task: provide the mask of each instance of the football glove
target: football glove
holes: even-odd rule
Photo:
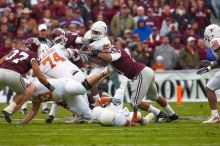
[[[211,71],[211,67],[209,66],[207,67],[203,67],[196,72],[198,73],[196,74],[201,75],[205,73],[209,72],[210,69]]]
[[[116,106],[121,104],[121,100],[117,98],[112,98],[111,102]]]

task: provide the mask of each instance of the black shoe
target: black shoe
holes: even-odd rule
[[[180,119],[179,118],[179,116],[174,113],[171,117],[170,115],[168,121],[170,122],[176,120]]]
[[[49,108],[46,108],[42,110],[41,113],[44,114],[49,114],[50,110]]]
[[[45,123],[52,123],[54,119],[54,116],[50,115],[49,114],[48,118],[45,119]]]
[[[11,114],[10,114],[6,111],[3,110],[2,112],[3,116],[8,123],[11,123]]]
[[[167,114],[161,111],[160,112],[158,116],[157,114],[156,121],[156,122],[161,123],[166,122],[168,119],[169,118]]]
[[[25,108],[20,110],[20,114],[25,114],[25,116],[28,112],[29,111]]]

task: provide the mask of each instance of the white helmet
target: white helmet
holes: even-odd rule
[[[107,32],[107,25],[102,21],[98,21],[94,23],[91,28],[91,39],[94,40],[99,40],[105,37]]]
[[[114,126],[126,126],[127,122],[127,118],[125,117],[126,116],[120,113],[116,113],[115,116],[113,123]]]
[[[115,112],[108,109],[105,109],[101,114],[100,119],[100,123],[103,125],[107,126],[112,125],[114,120],[115,114]]]
[[[91,39],[91,30],[88,30],[84,35],[83,39],[84,38],[85,39],[89,39],[87,40]]]
[[[210,43],[213,38],[220,37],[220,27],[219,26],[215,24],[212,24],[208,26],[205,28],[204,36],[204,40],[207,47],[211,47],[210,44]]]

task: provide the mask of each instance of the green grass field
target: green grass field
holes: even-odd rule
[[[42,119],[47,117],[47,115],[38,114],[35,120],[24,126],[20,126],[16,125],[17,119],[24,117],[18,113],[13,116],[13,124],[8,124],[0,117],[0,145],[20,145],[27,146],[40,145],[44,146],[49,145],[57,146],[76,145],[78,146],[83,145],[100,146],[104,145],[137,146],[135,145],[158,146],[162,145],[166,146],[170,145],[175,146],[220,146],[220,124],[206,125],[202,124],[202,120],[209,116],[210,114],[208,103],[184,103],[181,105],[176,105],[175,103],[171,103],[172,106],[181,118],[182,119],[175,122],[159,124],[152,124],[144,126],[128,127],[106,127],[96,124],[65,124],[61,117],[70,117],[72,114],[60,108],[56,116],[62,119],[57,120],[52,124],[45,124]],[[6,105],[0,105],[1,109]]]

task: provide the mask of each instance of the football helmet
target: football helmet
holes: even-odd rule
[[[91,39],[94,40],[99,40],[105,37],[107,33],[107,25],[102,21],[98,21],[94,23],[91,28]]]
[[[60,28],[56,28],[52,30],[51,34],[51,38],[54,44],[60,43],[61,45],[65,46],[67,42],[68,38],[67,40],[66,34],[64,30]]]
[[[38,39],[33,37],[28,38],[26,41],[25,39],[25,44],[28,49],[34,52],[37,52],[40,46],[40,43]]]
[[[101,114],[100,119],[100,123],[103,125],[108,126],[113,124],[113,121],[115,116],[115,112],[108,109],[105,109]]]
[[[204,36],[204,40],[207,47],[211,47],[210,43],[214,37],[215,38],[220,37],[220,26],[219,26],[215,24],[212,24],[208,26],[205,28]]]

